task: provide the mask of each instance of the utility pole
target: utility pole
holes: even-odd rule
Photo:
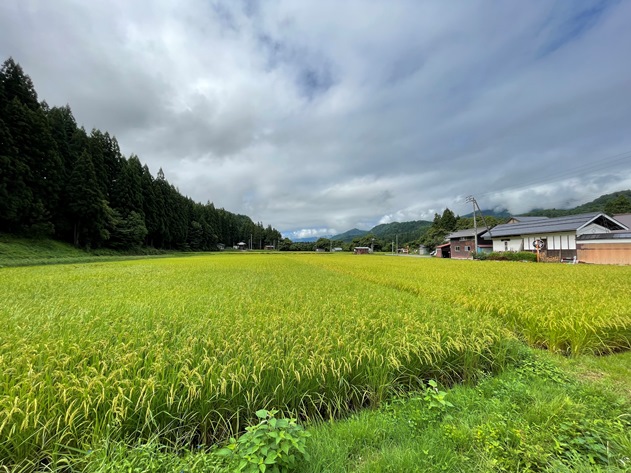
[[[476,214],[476,208],[480,213],[485,226],[490,237],[492,235],[491,230],[488,225],[484,216],[474,196],[471,195],[466,198],[466,202],[472,203],[473,207],[474,228],[475,236],[475,252],[477,255],[478,251],[477,229]]]
[[[468,202],[472,203],[473,207],[473,211],[474,231],[474,254],[476,254],[477,256],[478,250],[478,245],[477,228],[476,211],[476,207],[475,198],[472,196],[468,196],[466,200]]]
[[[399,250],[398,241],[398,232],[396,235],[396,253],[398,256],[398,248]]]

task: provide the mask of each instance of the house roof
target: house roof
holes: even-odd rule
[[[577,236],[577,241],[602,240],[630,239],[631,239],[631,232],[627,231],[620,231],[622,232],[609,233],[587,234]]]
[[[542,216],[511,216],[511,220],[512,219],[520,223],[523,223],[534,222],[534,221],[547,219],[550,217]]]
[[[470,229],[461,230],[454,232],[453,232],[446,237],[448,239],[453,239],[458,238],[469,237],[473,238],[474,237],[476,232],[474,228],[470,228]],[[483,228],[478,228],[477,231],[478,236],[486,232],[486,227],[481,227]]]
[[[627,227],[631,228],[631,213],[625,213],[627,214],[622,214],[614,215],[613,218]]]
[[[562,232],[574,232],[587,225],[592,223],[596,223],[612,230],[623,230],[627,229],[625,225],[600,212],[591,212],[582,214],[524,222],[509,224],[498,225],[491,230],[491,236],[487,233],[482,237],[493,238],[534,234],[559,233]]]

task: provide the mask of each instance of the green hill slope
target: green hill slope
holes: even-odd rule
[[[21,266],[64,263],[85,262],[105,259],[110,260],[126,259],[151,255],[167,254],[163,251],[147,248],[133,252],[124,252],[107,249],[88,251],[83,250],[66,243],[46,238],[26,238],[0,233],[0,266]]]

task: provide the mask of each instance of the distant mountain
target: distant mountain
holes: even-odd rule
[[[346,243],[350,243],[355,238],[371,234],[382,240],[393,241],[398,237],[400,244],[414,241],[421,237],[432,224],[430,221],[420,220],[419,221],[399,222],[378,225],[369,230],[361,230],[354,228],[348,231],[328,238]],[[591,212],[603,212],[607,203],[622,195],[631,200],[631,190],[624,190],[601,196],[592,201],[570,209],[535,209],[527,213],[519,214],[526,216],[539,216],[556,217]],[[499,219],[511,216],[510,212],[506,209],[492,210],[487,209],[482,211],[484,216],[495,217]],[[297,242],[313,242],[318,238],[294,239]],[[460,217],[473,218],[473,212]]]
[[[336,240],[348,243],[352,241],[354,238],[363,236],[368,234],[370,231],[360,230],[356,228],[351,229],[345,232],[331,237],[330,240]]]
[[[369,233],[373,233],[377,237],[383,240],[396,240],[398,235],[398,240],[400,243],[413,241],[419,239],[424,232],[431,226],[432,222],[423,220],[418,221],[400,222],[394,222],[387,224],[378,225],[372,228]]]
[[[361,230],[355,228],[341,234],[331,237],[332,240],[338,240],[347,243],[351,242],[355,238],[364,236],[372,233],[377,238],[388,241],[396,239],[398,234],[398,239],[400,243],[413,241],[419,238],[431,225],[430,221],[418,220],[420,221],[398,222],[394,222],[386,224],[380,224],[367,231]]]

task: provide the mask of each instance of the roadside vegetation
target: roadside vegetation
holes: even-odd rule
[[[124,250],[102,249],[88,250],[76,247],[67,243],[46,238],[26,238],[5,234],[0,234],[0,267],[7,266],[29,266],[53,264],[63,264],[106,261],[140,258],[151,256],[164,256],[177,254],[181,257],[187,253],[159,250],[151,248],[137,248],[133,250]]]
[[[474,385],[458,385],[448,388],[427,384],[425,389],[393,398],[376,409],[364,410],[344,419],[309,425],[305,456],[294,450],[300,462],[290,471],[303,472],[517,472],[625,472],[631,469],[631,352],[606,356],[582,355],[571,360],[541,351],[523,348],[517,362],[498,375],[480,378]],[[192,473],[233,471],[240,464],[218,453],[218,449],[188,448],[175,453],[154,440],[134,445],[118,442],[101,444],[94,450],[75,456],[75,465],[85,471],[94,473],[127,471]]]
[[[631,268],[501,263],[458,262],[372,256],[297,254],[215,254],[88,264],[0,268],[0,318],[4,327],[0,348],[0,467],[8,471],[97,471],[224,471],[237,467],[280,468],[288,452],[273,455],[264,440],[287,434],[295,471],[608,471],[624,471],[629,465],[629,352],[597,358],[592,356],[627,350],[631,343],[631,314],[627,313]],[[307,426],[308,436],[287,430],[290,425]],[[252,437],[228,438],[242,434],[249,425]]]

